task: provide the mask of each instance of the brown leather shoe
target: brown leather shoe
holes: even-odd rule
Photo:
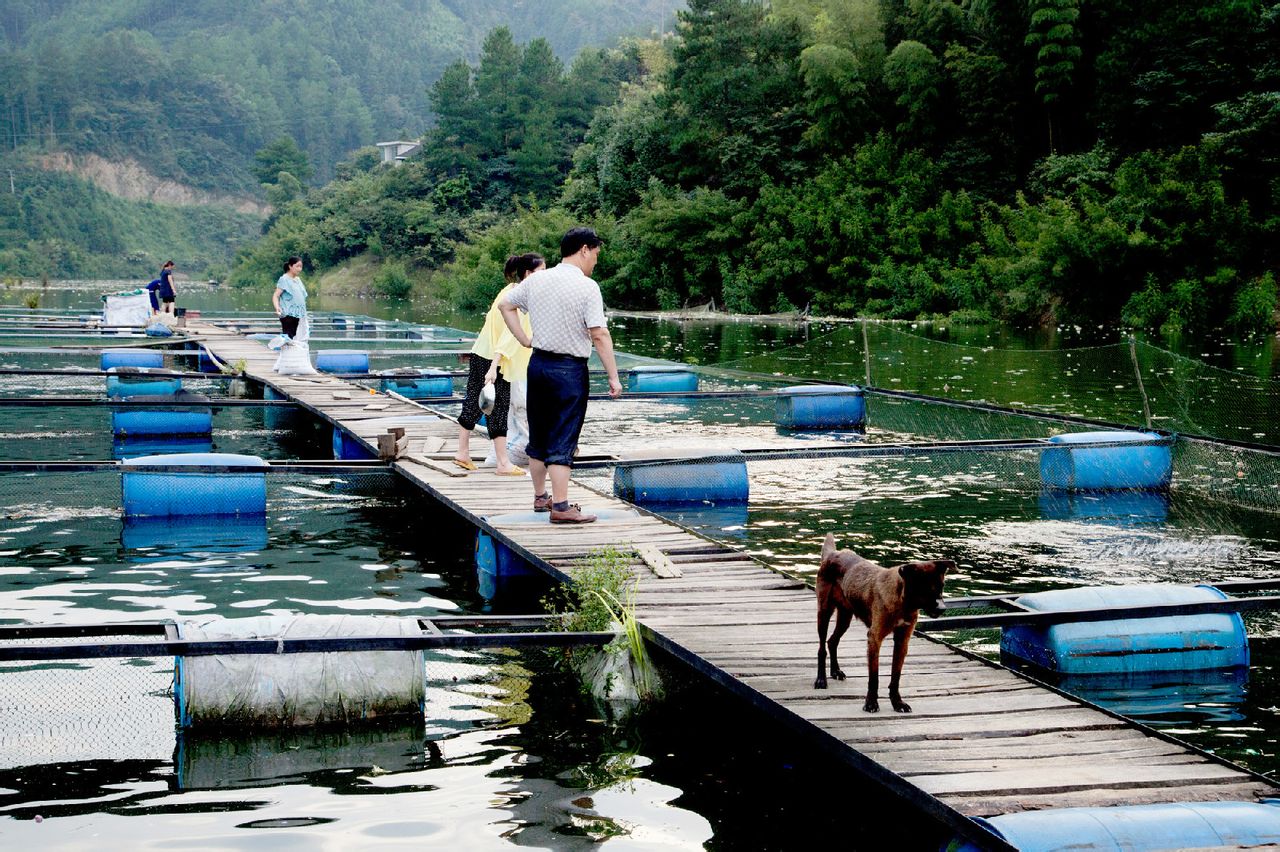
[[[559,511],[552,507],[550,513],[550,523],[555,524],[582,524],[594,522],[598,519],[595,515],[582,514],[580,504],[570,504],[569,508],[564,511]]]
[[[551,512],[553,501],[550,492],[540,497],[535,496],[533,507],[533,511],[537,513],[546,512]]]

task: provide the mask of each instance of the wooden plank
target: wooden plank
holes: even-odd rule
[[[1077,791],[1060,791],[1052,793],[1017,792],[1006,795],[981,795],[963,796],[952,794],[943,796],[944,802],[966,816],[989,816],[1028,810],[1077,807],[1107,807],[1132,804],[1137,805],[1171,802],[1220,801],[1251,801],[1274,794],[1274,788],[1261,782],[1240,782],[1209,785],[1180,786],[1174,789],[1163,786],[1110,789],[1095,788]]]
[[[963,773],[1026,772],[1053,773],[1062,768],[1069,769],[1081,765],[1083,754],[1074,753],[1045,756],[1005,756],[985,758],[953,757],[940,749],[933,757],[920,757],[909,759],[896,756],[883,760],[884,764],[904,777],[947,774],[956,775]],[[1125,765],[1137,767],[1187,766],[1204,763],[1204,759],[1183,749],[1171,746],[1164,749],[1128,749],[1108,754],[1093,752],[1087,762],[1114,763],[1116,758],[1122,758]]]
[[[1086,761],[1072,767],[1060,766],[1048,773],[1032,769],[988,771],[916,776],[912,781],[930,794],[997,795],[1061,792],[1068,792],[1101,787],[1110,790],[1147,787],[1159,785],[1184,786],[1239,782],[1242,775],[1235,769],[1200,759],[1193,765],[1139,765],[1127,761],[1119,762]]]
[[[958,736],[978,738],[1019,736],[1056,730],[1106,730],[1123,728],[1125,723],[1084,707],[1050,711],[1016,712],[990,716],[928,717],[896,714],[891,711],[874,714],[851,714],[847,719],[830,719],[822,727],[847,743],[878,742],[891,739],[902,740],[930,740]]]
[[[659,548],[651,544],[636,545],[635,551],[649,569],[658,577],[664,579],[672,579],[682,577],[684,572],[672,563]]]

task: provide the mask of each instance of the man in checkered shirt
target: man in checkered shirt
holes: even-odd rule
[[[508,327],[521,345],[534,348],[528,368],[527,395],[529,438],[526,450],[534,493],[534,512],[550,512],[552,524],[575,524],[595,522],[596,516],[582,513],[580,505],[568,503],[568,486],[573,458],[586,413],[589,391],[588,359],[594,346],[608,375],[610,397],[620,396],[621,388],[599,287],[589,276],[594,270],[603,243],[591,228],[579,227],[569,230],[561,240],[561,262],[556,267],[535,272],[511,290],[499,306]],[[519,320],[518,309],[528,312],[533,338],[525,334]],[[545,488],[548,475],[551,481],[551,494]]]

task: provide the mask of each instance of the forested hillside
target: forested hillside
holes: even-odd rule
[[[292,138],[306,153],[320,182],[332,177],[332,166],[356,148],[401,135],[414,139],[430,125],[428,89],[451,62],[475,56],[486,33],[501,23],[529,37],[544,36],[557,54],[568,59],[585,45],[606,45],[622,33],[656,31],[671,0],[377,0],[267,0],[249,3],[227,0],[180,3],[173,0],[8,0],[0,6],[0,144],[9,149],[34,146],[137,159],[156,175],[214,191],[259,191],[251,169],[255,152],[284,135]]]
[[[342,218],[339,209],[378,209],[389,194],[433,227],[395,230],[395,247],[376,224],[340,229],[348,246],[375,232],[386,258],[428,268],[455,253],[441,281],[456,301],[479,304],[499,286],[498,259],[507,249],[551,244],[551,233],[569,220],[592,221],[608,236],[599,276],[614,305],[668,307],[709,299],[738,311],[813,310],[906,317],[954,314],[1039,322],[1095,320],[1172,328],[1222,323],[1265,330],[1275,323],[1280,131],[1280,5],[1244,0],[689,0],[675,38],[632,51],[637,58],[614,100],[597,112],[560,187],[547,188],[554,171],[522,173],[518,206],[492,190],[491,178],[530,156],[528,138],[567,139],[526,124],[523,134],[503,135],[496,126],[519,114],[534,122],[560,115],[561,103],[528,92],[527,108],[512,107],[505,79],[480,67],[447,71],[433,94],[442,119],[406,190],[400,177],[343,182],[296,206],[274,229],[267,245],[311,253],[321,268],[334,257],[316,235]],[[434,227],[445,196],[457,227],[448,234]],[[561,149],[558,175],[571,162]]]
[[[528,37],[542,35],[550,53],[568,59],[585,45],[608,44],[624,32],[650,33],[674,26],[673,0],[381,0],[267,0],[263,2],[144,0],[8,0],[0,5],[0,170],[8,195],[0,199],[0,275],[111,276],[152,274],[156,256],[175,256],[186,273],[222,274],[235,251],[257,231],[252,218],[220,205],[179,208],[109,197],[85,179],[43,172],[37,165],[50,153],[81,163],[88,154],[193,190],[279,203],[333,177],[336,163],[375,141],[418,138],[433,124],[429,91],[447,66],[478,54],[482,40],[495,25],[508,24]]]

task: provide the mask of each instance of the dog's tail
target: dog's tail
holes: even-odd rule
[[[821,562],[825,563],[830,556],[835,553],[836,549],[834,535],[829,532],[826,536],[823,543],[821,551]]]

